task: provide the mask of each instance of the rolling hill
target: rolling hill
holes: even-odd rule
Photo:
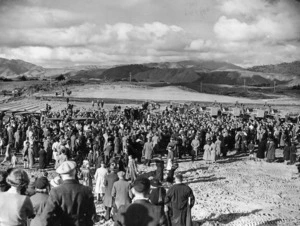
[[[155,82],[174,83],[181,83],[200,82],[213,84],[240,85],[244,84],[258,86],[272,84],[275,80],[277,84],[300,84],[300,61],[289,63],[285,63],[274,65],[269,65],[257,66],[245,69],[230,63],[225,62],[213,61],[190,60],[174,62],[166,62],[139,64],[123,65],[109,68],[102,65],[88,65],[60,68],[46,68],[20,60],[11,60],[0,58],[0,77],[15,79],[22,76],[30,78],[37,78],[42,79],[50,77],[55,77],[62,74],[75,79],[96,79],[108,81],[129,81],[130,73],[134,81],[139,81],[155,83]]]
[[[208,72],[214,70],[221,70],[230,69],[234,70],[239,69],[244,69],[240,67],[230,63],[219,61],[207,61],[199,60],[197,61],[189,61],[169,62],[153,63],[145,64],[143,65],[150,67],[164,69],[176,69],[174,68],[180,69],[187,68],[195,70],[197,72]]]
[[[39,68],[39,67],[33,64],[20,60],[14,60],[16,59],[11,60],[0,58],[0,76],[3,77],[9,77],[22,75],[22,74],[27,72],[35,68]]]
[[[184,83],[188,82],[192,82],[198,79],[199,75],[192,69],[184,69],[186,68],[179,69],[175,68],[171,69],[161,69],[157,68],[155,69],[149,70],[135,74],[134,77],[137,81],[150,82],[160,82],[175,83],[179,83],[183,82]]]
[[[272,65],[264,65],[247,68],[247,70],[251,71],[267,73],[277,73],[287,75],[293,75],[300,76],[300,61],[293,61],[295,62],[287,63],[283,63]]]

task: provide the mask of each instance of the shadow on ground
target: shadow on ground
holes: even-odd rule
[[[193,226],[197,226],[206,225],[207,222],[207,225],[217,225],[220,223],[224,224],[228,224],[236,220],[241,217],[250,216],[248,215],[254,214],[260,211],[261,211],[261,209],[257,209],[250,212],[244,213],[236,213],[222,214],[217,217],[216,218],[214,213],[202,220],[193,222]]]
[[[189,181],[185,183],[187,184],[191,184],[201,182],[212,182],[220,180],[223,180],[227,178],[225,177],[215,177],[215,175],[209,175],[211,176],[201,177],[198,179],[193,181]]]

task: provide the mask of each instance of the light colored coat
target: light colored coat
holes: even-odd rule
[[[105,193],[105,178],[108,173],[108,170],[105,168],[99,168],[96,170],[95,177],[96,182],[95,187],[95,193],[103,193],[101,194]]]
[[[152,158],[153,150],[153,143],[151,142],[147,142],[144,144],[143,153],[145,157],[145,159],[150,159]]]

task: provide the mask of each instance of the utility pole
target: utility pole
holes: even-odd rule
[[[274,94],[276,91],[276,81],[274,79]]]
[[[131,71],[130,73],[130,84],[131,82],[131,77],[132,79]]]
[[[244,79],[244,89],[246,92],[246,79]]]
[[[52,77],[50,75],[50,87],[52,87]]]

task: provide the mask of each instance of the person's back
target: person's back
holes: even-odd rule
[[[26,217],[29,213],[33,214],[33,209],[32,204],[29,197],[27,196],[13,193],[5,192],[0,192],[0,201],[1,199],[0,206],[1,209],[0,214],[0,225],[11,226],[16,225],[25,226],[26,224]],[[8,206],[7,203],[11,203]]]
[[[71,161],[65,161],[56,171],[62,176],[63,182],[60,186],[53,188],[50,192],[50,194],[44,210],[41,216],[41,226],[53,225],[55,221],[55,225],[72,226],[93,226],[93,218],[96,212],[94,202],[94,197],[91,189],[90,188],[80,184],[75,178],[76,172],[76,163]]]
[[[169,213],[169,218],[172,223],[172,226],[184,226],[188,224],[186,224],[191,218],[190,211],[194,204],[195,200],[192,189],[188,186],[182,183],[183,178],[181,174],[177,174],[179,175],[176,175],[175,180],[176,184],[171,187],[166,194],[165,203],[167,203],[171,211]]]
[[[27,226],[27,220],[35,216],[34,215],[32,203],[29,197],[25,195],[25,191],[27,186],[28,186],[29,180],[28,174],[24,170],[15,168],[9,174],[6,179],[7,184],[10,186],[9,190],[5,192],[0,192],[0,225],[7,226]]]
[[[160,207],[156,206],[149,202],[148,198],[150,190],[150,182],[147,178],[139,177],[134,182],[132,191],[135,196],[135,199],[132,204],[122,205],[119,209],[116,215],[114,225],[117,226],[160,226],[166,225],[166,217],[161,211]]]
[[[112,197],[115,197],[115,203],[117,208],[118,208],[122,205],[125,205],[130,203],[132,194],[131,196],[130,186],[130,182],[124,180],[125,173],[122,171],[121,170],[118,174],[119,180],[115,182],[114,182],[112,190]]]
[[[48,201],[43,212],[42,217],[43,225],[51,225],[53,218],[54,213],[56,217],[55,221],[61,222],[60,223],[65,226],[72,225],[93,225],[92,218],[95,212],[95,208],[93,204],[93,200],[94,198],[91,189],[85,186],[80,184],[75,180],[65,180],[62,185],[52,189],[50,193]]]
[[[142,200],[137,200],[130,204],[121,206],[118,211],[118,214],[117,219],[115,222],[115,226],[152,226],[165,225],[164,222],[164,218],[161,213],[161,211],[159,207],[152,204],[147,200],[141,199]]]

